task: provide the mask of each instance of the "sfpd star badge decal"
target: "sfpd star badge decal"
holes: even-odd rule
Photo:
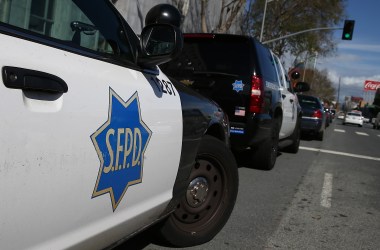
[[[145,123],[142,120],[140,109],[139,100],[137,92],[125,103],[110,87],[108,119],[95,133],[91,135],[91,139],[94,145],[100,161],[100,166],[96,183],[92,196],[92,198],[108,193],[110,194],[113,211],[117,208],[129,186],[136,184],[141,183],[143,172],[143,164],[144,154],[152,133]]]
[[[240,80],[235,80],[235,82],[231,85],[233,86],[233,90],[237,92],[243,91],[244,85],[242,81],[241,80],[239,81]]]

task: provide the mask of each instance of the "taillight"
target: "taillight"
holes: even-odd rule
[[[317,118],[322,119],[323,115],[321,110],[316,110],[315,112],[314,110],[313,117]]]
[[[260,113],[263,111],[262,109],[264,98],[263,99],[264,92],[263,83],[261,78],[257,76],[253,75],[255,76],[252,76],[251,84],[252,84],[251,88],[250,105],[250,109],[249,109],[251,113]]]

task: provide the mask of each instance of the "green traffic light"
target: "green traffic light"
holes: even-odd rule
[[[353,32],[354,30],[355,20],[345,20],[342,35],[342,39],[345,40],[352,40]]]

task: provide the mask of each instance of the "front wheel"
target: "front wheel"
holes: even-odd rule
[[[323,141],[324,135],[324,130],[320,131],[317,135],[317,140],[322,141]]]
[[[178,205],[174,213],[169,216],[162,226],[159,233],[162,239],[173,246],[180,247],[187,247],[202,244],[209,241],[220,231],[227,221],[234,207],[238,191],[238,168],[234,157],[232,153],[223,142],[213,137],[206,135],[202,140],[200,147],[198,151],[196,161],[189,178],[189,185],[185,194]]]

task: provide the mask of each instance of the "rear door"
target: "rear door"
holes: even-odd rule
[[[252,65],[250,58],[250,43],[247,38],[236,36],[205,34],[186,34],[184,46],[180,57],[166,64],[161,67],[166,74],[173,77],[204,95],[217,102],[228,115],[232,125],[238,123],[245,123],[249,110],[248,110],[251,80]],[[232,129],[231,133],[243,133],[241,126],[239,130]]]
[[[275,60],[277,70],[280,84],[280,88],[282,100],[283,114],[283,120],[280,132],[280,139],[282,139],[291,136],[295,128],[297,119],[297,103],[298,103],[296,95],[292,91],[289,80],[285,71],[279,59],[276,55],[273,55]]]
[[[161,213],[172,196],[172,188],[177,173],[181,149],[182,127],[182,116],[179,96],[172,85],[168,91],[159,91],[155,83],[169,80],[163,75],[143,74],[134,63],[134,39],[123,26],[109,1],[98,0],[88,1],[20,0],[16,1],[1,1],[0,26],[0,68],[2,72],[0,83],[0,185],[1,195],[0,210],[1,214],[0,249],[57,249],[70,247],[85,248],[102,248],[154,220]]]

